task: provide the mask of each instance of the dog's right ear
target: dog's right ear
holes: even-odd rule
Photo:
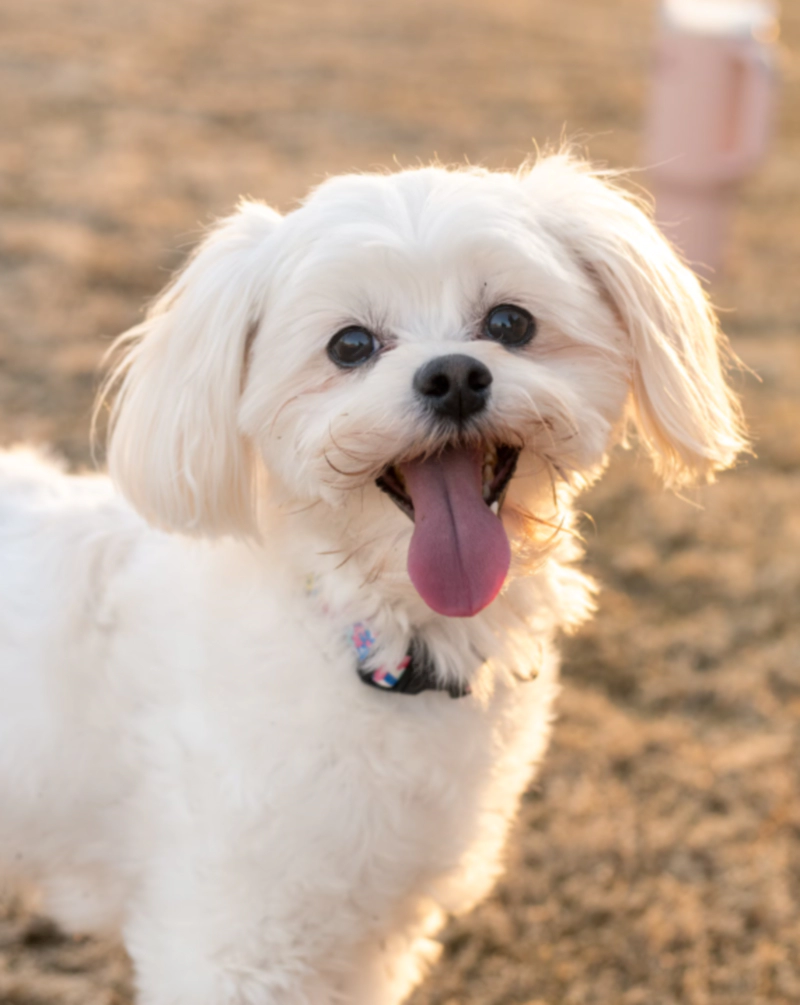
[[[238,410],[247,354],[264,306],[273,233],[282,217],[261,203],[243,202],[237,212],[214,227],[191,259],[153,306],[144,323],[120,337],[115,347],[123,354],[106,382],[101,399],[118,386],[110,417],[108,454],[111,477],[138,512],[156,527],[198,535],[247,534],[255,531],[253,469],[250,447],[238,429]]]
[[[627,336],[629,362],[630,416],[665,483],[675,486],[712,479],[716,472],[731,466],[747,445],[740,404],[726,381],[725,362],[727,345],[705,294],[693,272],[683,264],[635,198],[590,169],[587,165],[564,154],[543,158],[521,177],[535,203],[539,220],[562,241],[612,307]]]

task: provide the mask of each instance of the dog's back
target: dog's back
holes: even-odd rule
[[[68,477],[59,465],[30,449],[0,452],[0,807],[0,862],[18,874],[40,879],[56,867],[62,889],[69,875],[94,871],[102,855],[93,821],[94,811],[116,801],[122,782],[119,763],[114,758],[114,722],[103,655],[105,635],[103,593],[143,527],[103,477]],[[77,923],[96,919],[86,904]],[[57,891],[50,907],[66,897],[66,891]],[[90,885],[81,881],[85,901]]]

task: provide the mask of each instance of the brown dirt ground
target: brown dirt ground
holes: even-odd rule
[[[767,167],[742,195],[727,276],[714,290],[736,349],[762,379],[740,378],[759,455],[693,498],[701,507],[660,492],[642,462],[624,454],[587,501],[588,564],[604,585],[598,618],[566,645],[565,684],[554,741],[543,772],[524,802],[505,878],[487,904],[447,928],[443,958],[412,1005],[755,1005],[800,1002],[800,327],[800,62],[800,2],[786,0],[783,19],[784,94],[777,142]],[[614,166],[635,165],[655,9],[641,0],[381,0],[261,0],[138,0],[129,4],[94,0],[6,0],[0,14],[0,439],[50,440],[77,465],[88,464],[87,427],[99,359],[110,337],[133,323],[206,222],[247,192],[287,208],[327,172],[429,159],[514,166],[540,141],[580,133],[591,155]],[[10,900],[0,911],[0,1002],[18,1005],[103,1005],[130,1002],[130,980],[123,953],[98,941],[66,938]]]

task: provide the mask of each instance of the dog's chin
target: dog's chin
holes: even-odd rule
[[[376,483],[415,524],[409,549],[408,570],[411,581],[422,598],[436,613],[451,617],[470,617],[480,612],[497,597],[507,576],[511,558],[510,546],[499,514],[520,453],[519,449],[506,444],[466,445],[453,442],[435,453],[399,460],[386,466]]]

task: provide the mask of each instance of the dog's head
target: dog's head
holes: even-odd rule
[[[511,556],[536,551],[534,527],[552,528],[565,497],[594,476],[630,419],[668,484],[708,478],[731,463],[744,444],[739,412],[722,374],[717,324],[697,281],[631,198],[566,156],[554,156],[516,174],[427,168],[390,175],[345,176],[325,182],[300,208],[284,217],[257,203],[245,203],[213,231],[138,329],[124,337],[125,354],[117,374],[122,384],[112,414],[110,465],[113,476],[136,508],[156,526],[194,534],[257,533],[259,503],[320,515],[346,548],[364,548],[377,569],[392,549],[407,559],[409,576],[426,603],[444,615],[471,615],[492,601],[506,578]]]

